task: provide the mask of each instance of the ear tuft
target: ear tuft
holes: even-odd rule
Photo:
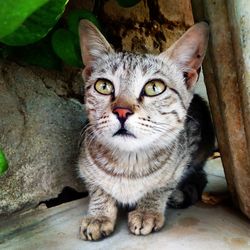
[[[102,57],[105,54],[113,53],[114,52],[110,45],[105,38],[101,33],[95,26],[94,24],[87,20],[81,20],[79,24],[79,31],[80,43],[82,59],[85,66],[85,67],[89,69],[85,71],[91,72],[90,71],[90,70],[92,63],[96,61],[97,59]]]
[[[206,51],[208,42],[209,34],[209,25],[205,22],[201,22],[194,25],[184,33],[181,38],[174,43],[171,47],[159,55],[161,58],[164,57],[170,58],[172,60],[183,70],[183,74],[186,80],[187,87],[188,89],[192,88],[198,79],[199,74],[202,63],[205,56]]]

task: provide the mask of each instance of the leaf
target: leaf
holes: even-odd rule
[[[5,1],[1,1],[0,16],[0,38],[1,38],[15,31],[23,22],[23,21],[35,11],[47,2],[49,1],[47,0],[20,0],[16,1],[10,0],[3,0]]]
[[[86,19],[90,21],[99,29],[102,28],[99,26],[101,26],[96,16],[91,12],[87,10],[74,10],[70,12],[67,18],[67,23],[70,31],[78,35],[78,33],[79,21],[82,19]]]
[[[24,21],[22,25],[17,28],[14,32],[8,35],[1,39],[2,42],[8,45],[17,46],[25,45],[33,43],[41,39],[46,36],[56,23],[63,13],[68,0],[49,0],[47,3],[37,10],[30,16]]]
[[[74,66],[77,67],[82,67],[83,65],[81,60],[81,56],[79,44],[78,37],[69,31],[64,29],[57,29],[52,36],[52,46],[54,50],[54,51],[57,55],[59,57],[68,65]]]
[[[8,162],[2,150],[0,148],[0,176],[4,174],[3,173],[8,169]]]

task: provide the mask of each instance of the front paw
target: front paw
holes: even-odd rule
[[[92,216],[90,217],[85,217],[82,221],[80,228],[80,238],[84,240],[88,240],[92,241],[94,240],[98,240],[108,236],[109,235],[114,231],[114,227],[115,223],[111,219],[106,216]]]
[[[163,213],[155,212],[143,211],[135,210],[131,212],[130,212],[128,216],[128,225],[131,232],[136,235],[146,235],[154,231],[158,231],[163,227],[165,218]]]

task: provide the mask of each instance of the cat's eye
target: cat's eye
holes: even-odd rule
[[[105,95],[111,95],[114,91],[114,87],[112,83],[108,80],[104,79],[99,79],[95,84],[95,90],[99,93]]]
[[[143,91],[144,95],[151,97],[156,96],[164,92],[166,88],[166,86],[162,81],[158,80],[152,80],[148,82],[144,87]]]

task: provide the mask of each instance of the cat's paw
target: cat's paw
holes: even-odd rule
[[[165,219],[164,214],[156,212],[141,211],[135,210],[131,212],[130,212],[128,216],[128,226],[131,232],[136,235],[145,235],[149,234],[154,231],[158,231],[163,227]]]
[[[106,216],[99,216],[93,217],[95,216],[91,217],[85,217],[82,221],[82,222],[80,226],[80,238],[84,240],[91,240],[89,241],[98,240],[108,236],[114,231],[114,227],[115,223],[111,219]]]

